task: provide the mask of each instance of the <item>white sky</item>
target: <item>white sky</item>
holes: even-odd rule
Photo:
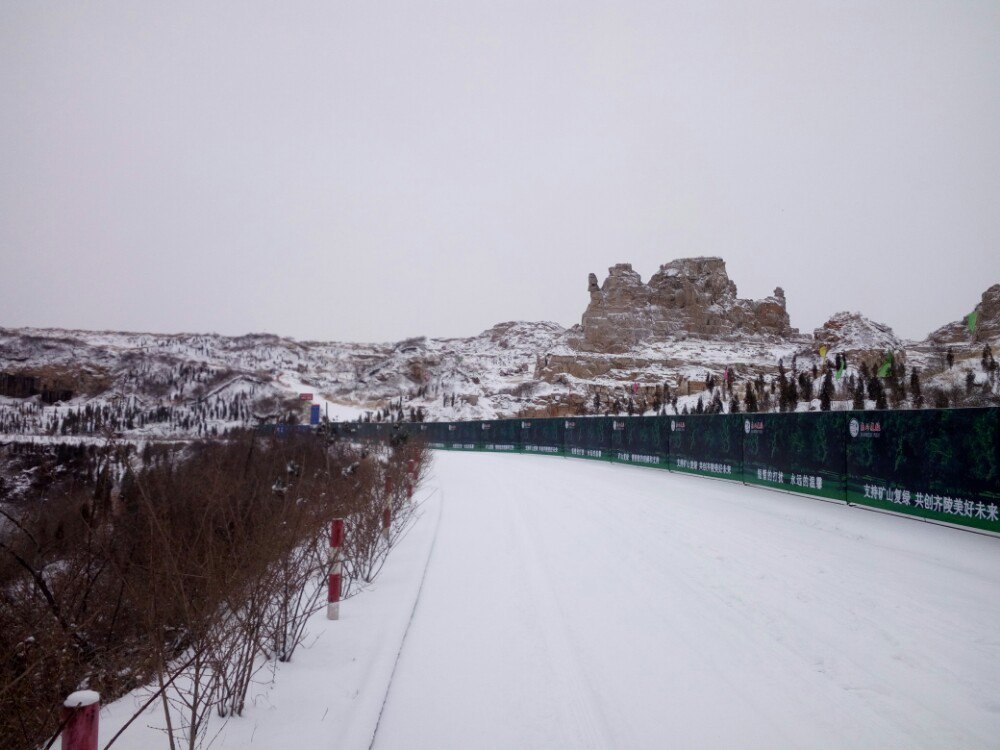
[[[1000,272],[1000,2],[932,2],[525,2],[52,2],[7,0],[0,5],[0,324],[162,331],[273,332],[303,338],[379,341],[418,335],[470,335],[504,319],[578,321],[588,301],[586,275],[628,261],[647,279],[663,261],[691,255],[722,255],[742,296],[760,297],[783,285],[793,325],[810,332],[838,309],[857,309],[913,338],[968,312]]]

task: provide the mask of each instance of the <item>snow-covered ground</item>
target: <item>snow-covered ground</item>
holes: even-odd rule
[[[374,748],[844,748],[996,748],[1000,724],[1000,539],[835,504],[651,469],[522,455],[437,453],[422,518],[394,553],[375,587],[342,605],[341,622],[313,621],[313,645],[277,671],[276,683],[260,687],[249,715],[228,723],[214,747],[353,748]],[[141,749],[164,744],[141,727],[130,729],[116,747]],[[128,714],[129,698],[102,714],[102,737]]]

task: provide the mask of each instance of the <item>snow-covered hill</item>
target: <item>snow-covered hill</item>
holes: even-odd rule
[[[710,375],[720,382],[728,369],[740,395],[740,384],[762,378],[766,384],[776,379],[779,364],[808,378],[822,371],[826,360],[847,356],[848,365],[834,392],[835,408],[850,405],[850,377],[880,364],[889,350],[907,377],[917,367],[926,393],[938,388],[953,403],[961,392],[1000,396],[996,373],[983,358],[984,347],[1000,345],[1000,287],[989,288],[976,308],[977,327],[970,331],[967,320],[946,325],[922,342],[902,341],[887,327],[856,313],[838,313],[810,336],[789,328],[778,334],[751,328],[712,333],[720,324],[713,323],[602,351],[581,325],[567,329],[548,322],[506,322],[468,338],[416,338],[381,344],[300,341],[267,333],[230,337],[213,334],[153,334],[47,329],[0,329],[0,434],[97,434],[124,432],[134,436],[211,435],[261,419],[305,415],[298,394],[311,393],[331,419],[351,419],[369,412],[395,418],[459,419],[580,413],[592,410],[595,398],[605,405],[635,397],[636,404],[693,408]],[[592,281],[592,305],[607,301]],[[620,299],[615,319],[629,315]],[[805,398],[798,408],[815,408],[817,403]],[[662,316],[682,315],[665,306]],[[669,304],[683,304],[678,291]],[[725,264],[713,271],[721,280]],[[711,305],[698,314],[714,315]]]

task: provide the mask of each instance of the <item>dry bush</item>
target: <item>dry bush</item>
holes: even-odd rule
[[[410,496],[426,465],[424,450],[413,443],[364,449],[311,434],[264,439],[249,432],[229,441],[199,443],[181,450],[122,454],[132,463],[123,476],[107,462],[96,464],[91,483],[74,483],[17,515],[8,511],[0,528],[0,747],[40,747],[58,728],[58,707],[66,694],[84,686],[100,691],[107,701],[141,685],[148,685],[150,700],[160,700],[166,725],[166,746],[193,750],[209,741],[208,723],[213,712],[225,717],[242,715],[254,678],[269,660],[288,661],[306,636],[306,620],[323,605],[330,521],[338,516],[347,519],[345,559],[346,590],[352,580],[372,581],[390,547],[412,523],[414,506]],[[382,511],[388,506],[393,517],[388,535],[381,534]]]
[[[344,598],[348,597],[358,592],[363,584],[370,583],[380,572],[390,549],[410,527],[415,519],[416,505],[412,499],[412,494],[426,471],[428,452],[422,444],[415,441],[404,441],[398,445],[374,444],[368,446],[365,456],[352,470],[355,482],[349,495],[350,502],[345,515],[347,529],[344,558]],[[384,511],[389,510],[390,525],[387,530],[384,525]]]

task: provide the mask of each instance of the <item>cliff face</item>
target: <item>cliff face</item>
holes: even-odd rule
[[[968,316],[962,319],[945,325],[928,335],[928,342],[935,345],[942,346],[961,344],[968,342],[979,344],[994,343],[1000,338],[1000,284],[994,284],[983,293],[981,300],[975,307],[976,321],[974,329],[971,334],[968,330]]]
[[[582,317],[582,337],[578,346],[583,351],[614,353],[626,351],[639,344],[691,337],[720,339],[746,336],[782,339],[798,333],[790,325],[783,291],[777,287],[773,296],[760,300],[740,299],[734,282],[727,275],[724,259],[712,257],[678,259],[665,264],[645,284],[629,264],[618,264],[610,268],[603,285],[598,286],[596,276],[592,273],[589,280],[590,302]]]

